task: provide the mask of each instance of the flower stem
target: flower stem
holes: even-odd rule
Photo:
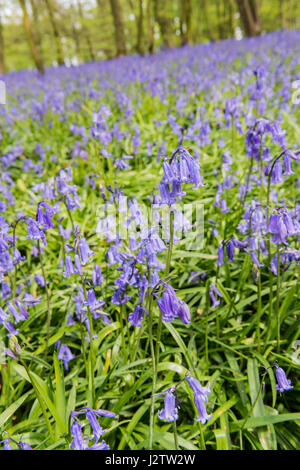
[[[151,354],[153,374],[152,393],[151,399],[150,418],[149,444],[149,450],[152,450],[153,442],[154,415],[154,411],[155,397],[154,395],[156,386],[157,371],[156,358],[154,349],[153,338],[153,316],[152,311],[153,297],[149,288],[149,301],[148,305],[149,327],[149,338]]]
[[[258,351],[260,351],[261,347],[261,340],[260,329],[261,309],[261,272],[260,268],[258,268],[258,272],[257,287],[258,291],[257,310],[257,337],[258,347]]]
[[[176,421],[173,421],[173,430],[174,438],[175,450],[178,450],[178,439],[177,430]]]
[[[122,346],[125,364],[127,364],[127,351],[125,341],[125,334],[124,329],[125,331],[124,318],[124,310],[126,313],[126,304],[122,304],[120,308],[120,322],[121,332]]]
[[[277,249],[277,279],[276,300],[276,309],[277,329],[277,351],[279,354],[280,350],[280,249],[278,244]]]
[[[153,434],[154,417],[155,393],[157,378],[157,369],[159,361],[159,357],[160,343],[162,328],[162,321],[160,315],[158,322],[156,342],[155,353],[154,351],[152,331],[153,320],[152,313],[152,303],[153,301],[152,296],[150,293],[149,308],[149,336],[151,352],[152,359],[153,373],[152,396],[151,400],[150,421],[149,446],[149,450],[152,450]],[[173,246],[174,236],[174,214],[171,210],[170,215],[170,238],[167,256],[165,276],[169,275],[171,260]]]
[[[47,280],[45,272],[43,260],[41,247],[40,245],[40,241],[38,240],[37,242],[38,246],[39,256],[41,267],[44,283],[45,290],[47,299],[47,326],[46,343],[44,355],[44,360],[46,360],[48,350],[48,346],[50,334],[51,316],[50,300],[50,296],[47,284]]]

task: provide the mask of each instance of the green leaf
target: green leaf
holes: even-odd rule
[[[24,402],[28,396],[32,393],[32,389],[19,398],[6,409],[0,416],[0,427],[1,429],[4,425],[16,411]]]
[[[263,423],[265,423],[264,418],[271,418],[269,417],[265,417],[265,410],[263,401],[262,396],[262,392],[263,388],[259,379],[258,369],[258,365],[256,359],[249,359],[247,364],[248,378],[249,387],[252,406],[252,413],[255,418],[260,418]],[[270,426],[266,427],[262,423],[262,428],[257,431],[260,442],[262,446],[265,450],[276,450],[276,437],[274,441],[274,430]],[[245,423],[248,424],[248,419]]]

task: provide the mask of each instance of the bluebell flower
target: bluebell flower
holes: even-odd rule
[[[194,394],[199,394],[204,401],[207,402],[208,400],[207,396],[211,394],[210,385],[209,383],[206,387],[201,386],[200,382],[194,377],[190,376],[192,375],[187,375],[185,378],[187,381]]]
[[[36,297],[35,298],[32,294],[25,292],[23,298],[23,303],[27,304],[29,306],[34,306],[41,302],[42,298],[42,296]]]
[[[38,225],[36,221],[35,221],[31,218],[28,217],[26,220],[27,222],[27,230],[28,234],[27,238],[33,240],[42,240],[45,246],[47,245],[44,233],[40,230]]]
[[[176,389],[175,388],[171,388],[166,392],[164,400],[164,407],[162,410],[158,411],[158,415],[159,419],[164,420],[168,422],[172,422],[177,420],[178,418],[178,409],[179,407],[176,400],[175,393]]]
[[[27,450],[25,451],[32,450],[34,449],[26,443],[20,440],[18,443],[19,446],[21,450]]]
[[[93,315],[95,319],[100,318],[102,314],[103,316],[102,308],[105,303],[103,300],[97,300],[94,289],[92,289],[92,288],[88,290],[87,295],[87,299],[84,303],[88,306]]]
[[[64,240],[68,240],[70,237],[72,232],[72,228],[66,229],[63,228],[61,224],[59,224],[59,231],[61,236]]]
[[[12,350],[7,348],[4,348],[3,350],[4,354],[11,358],[12,359],[18,361],[18,358]]]
[[[194,419],[198,422],[201,422],[201,424],[205,424],[206,422],[207,421],[211,419],[212,415],[213,414],[208,415],[207,412],[205,404],[202,397],[200,393],[194,393],[194,401],[198,411],[198,415],[196,419]]]
[[[168,284],[164,284],[164,291],[162,297],[157,298],[157,304],[162,314],[162,320],[168,322],[173,321],[178,315],[185,324],[190,323],[190,312],[189,308],[186,303],[178,298],[174,289]]]
[[[15,321],[15,323],[18,323],[25,320],[29,317],[29,314],[25,308],[20,301],[16,300],[15,301],[15,305],[14,305],[11,303],[8,304],[8,308],[14,317]],[[18,311],[17,309],[18,307]]]
[[[98,442],[89,447],[89,450],[110,450],[110,448],[108,444],[103,440],[102,442]]]
[[[8,321],[9,316],[8,314],[4,312],[4,311],[0,306],[0,324],[3,324],[7,319]]]
[[[284,154],[283,156],[284,170],[284,175],[287,176],[294,174],[296,173],[292,171],[291,164],[290,156],[288,154]]]
[[[221,212],[223,213],[227,213],[229,212],[229,208],[227,206],[226,200],[223,198],[222,197],[221,204]]]
[[[276,390],[280,391],[280,393],[284,393],[283,392],[294,388],[291,384],[291,380],[288,380],[285,373],[283,369],[279,367],[275,362],[274,364],[276,368],[275,374],[276,372],[276,378],[278,383],[276,386]]]
[[[254,264],[258,267],[259,267],[259,268],[264,266],[264,264],[259,262],[258,257],[255,251],[251,251],[251,257]]]
[[[123,288],[119,288],[114,291],[113,294],[111,301],[111,303],[115,304],[116,305],[122,305],[127,303],[131,298],[131,297],[127,295],[125,290]]]
[[[102,283],[104,279],[103,275],[102,274],[100,266],[96,263],[95,262],[94,267],[92,274],[92,281],[94,286],[100,286]]]
[[[290,235],[294,234],[294,227],[293,223],[288,214],[285,214],[285,218],[278,214],[271,214],[269,219],[269,223],[266,231],[272,234],[271,241],[275,244],[287,244],[286,237]]]
[[[41,275],[37,274],[34,276],[37,283],[39,285],[42,287],[46,286],[45,285],[44,277]]]
[[[63,272],[64,277],[70,277],[71,274],[76,274],[77,272],[77,271],[74,267],[71,256],[67,254],[65,258],[65,269]]]
[[[82,264],[84,265],[91,261],[91,258],[94,254],[94,252],[90,249],[88,244],[85,238],[83,237],[79,240],[78,247],[80,254]]]
[[[223,250],[224,246],[223,242],[219,245],[218,250],[218,258],[217,265],[220,267],[225,264],[223,260]]]
[[[76,267],[76,271],[81,277],[82,275],[82,269],[81,262],[80,258],[78,254],[75,254],[74,258],[74,262]]]
[[[72,353],[68,346],[62,343],[61,345],[59,340],[56,345],[57,345],[58,351],[58,359],[62,360],[64,365],[64,367],[68,372],[69,368],[68,363],[75,357]]]
[[[19,332],[18,328],[17,330],[16,330],[13,325],[9,320],[8,320],[4,322],[5,329],[6,328],[8,330],[9,334],[6,336],[10,337],[13,336],[17,336]]]
[[[272,172],[271,179],[272,184],[277,184],[282,182],[283,181],[282,174],[282,164],[279,160],[275,162]]]
[[[235,246],[232,240],[229,240],[226,245],[226,250],[229,263],[230,261],[231,263],[234,259],[234,252]]]
[[[129,314],[128,319],[129,323],[133,326],[138,327],[142,326],[143,315],[144,313],[144,309],[142,305],[136,305],[133,312]]]
[[[176,197],[172,196],[169,189],[169,186],[163,182],[161,182],[159,187],[160,189],[160,194],[161,198],[160,203],[163,204],[173,205],[176,201]]]
[[[46,203],[42,201],[42,202],[38,203],[37,208],[37,216],[36,214],[37,223],[38,223],[40,227],[41,225],[43,230],[46,230],[54,227],[52,220],[52,216],[54,215],[55,211],[55,209]]]
[[[1,443],[4,443],[3,448],[3,450],[13,450],[10,443],[10,439],[8,438],[4,439]]]
[[[88,445],[86,441],[84,440],[80,423],[74,420],[73,421],[70,428],[73,439],[73,440],[70,444],[70,448],[72,448],[75,450],[84,450],[88,449]]]
[[[105,432],[108,430],[102,428],[99,424],[95,416],[94,410],[93,410],[89,408],[86,412],[86,416],[91,426],[93,432],[93,436],[96,442],[97,443],[102,435],[106,433]]]
[[[178,299],[179,309],[178,307],[177,314],[180,319],[181,319],[184,324],[190,324],[191,322],[190,314],[190,310],[188,306],[182,299]]]
[[[71,442],[70,447],[76,450],[109,450],[109,447],[105,441],[99,442],[101,436],[108,430],[104,430],[97,421],[96,416],[117,417],[116,413],[105,410],[100,409],[94,410],[87,406],[78,411],[72,411],[71,414],[72,423],[71,426],[71,432],[73,437],[73,441]],[[82,433],[82,427],[80,422],[77,417],[84,414],[88,420],[92,429],[93,433],[91,437],[85,436],[85,439]],[[90,446],[89,444],[93,439],[94,443]]]

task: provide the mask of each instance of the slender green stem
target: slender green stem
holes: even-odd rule
[[[277,249],[277,279],[276,300],[276,309],[277,329],[277,351],[279,354],[280,350],[280,249],[278,244]]]
[[[257,287],[258,291],[257,310],[257,337],[258,347],[258,351],[260,351],[261,347],[261,341],[260,326],[261,312],[262,308],[261,295],[261,272],[260,268],[258,268],[258,272]]]
[[[173,247],[174,239],[174,214],[171,210],[170,215],[170,237],[168,250],[167,255],[166,267],[165,272],[165,276],[166,278],[169,274]],[[157,335],[156,347],[155,350],[156,364],[158,364],[159,360],[159,356],[160,344],[162,328],[162,324],[161,315],[158,322]]]
[[[168,250],[167,257],[166,268],[165,272],[165,276],[168,276],[170,271],[170,266],[172,254],[174,239],[174,212],[171,211],[170,214],[170,229],[169,227],[170,237]]]
[[[43,278],[47,301],[47,324],[46,343],[44,355],[44,360],[46,359],[48,350],[48,346],[50,335],[51,315],[50,300],[50,296],[47,284],[47,280],[44,266],[42,252],[40,244],[40,240],[39,239],[37,243],[38,245],[38,249],[40,262]]]
[[[232,115],[231,122],[231,131],[232,149],[232,156],[235,161],[236,154],[235,137],[235,132],[234,119]]]
[[[202,425],[199,421],[200,439],[201,437],[201,446],[202,450],[206,450],[206,444],[205,442],[203,429]]]
[[[153,325],[152,308],[152,294],[151,297],[151,304],[149,310],[149,335],[151,351],[152,358],[153,372],[152,397],[151,401],[150,420],[149,446],[149,450],[152,450],[154,416],[155,394],[157,378],[157,369],[159,361],[160,341],[161,340],[162,324],[161,316],[159,317],[157,331],[155,353],[153,350],[153,344],[152,329]],[[174,214],[171,210],[170,215],[170,238],[167,256],[165,276],[169,276],[171,260],[174,238]]]
[[[253,155],[252,157],[251,155],[249,169],[248,171],[246,183],[246,187],[244,196],[242,204],[242,208],[243,206],[244,208],[247,195],[249,188],[250,179],[253,167],[254,161]]]
[[[178,439],[177,430],[176,421],[173,421],[173,430],[174,438],[175,450],[178,450],[179,449],[178,444]]]
[[[87,362],[85,349],[84,342],[84,334],[82,322],[80,317],[79,326],[80,324],[80,334],[81,338],[82,352],[85,366],[86,370],[86,374],[88,378],[88,366]]]
[[[206,362],[208,365],[209,357],[208,338],[208,324],[209,304],[209,279],[206,283],[206,292],[205,311],[205,354]]]
[[[124,316],[124,308],[126,312],[126,305],[124,304],[122,304],[120,308],[120,321],[121,333],[122,345],[123,353],[125,364],[127,364],[128,360],[127,354],[127,350],[125,342],[125,335]]]
[[[148,307],[149,325],[149,337],[150,347],[152,362],[153,375],[152,392],[151,400],[150,417],[149,443],[149,450],[152,450],[153,442],[154,415],[155,396],[154,395],[156,386],[157,372],[155,352],[154,348],[153,339],[153,315],[152,310],[153,298],[149,289],[150,294]]]

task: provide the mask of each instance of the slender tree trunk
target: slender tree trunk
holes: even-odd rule
[[[155,17],[160,29],[161,34],[163,41],[164,46],[168,48],[173,47],[174,43],[173,44],[172,29],[172,24],[171,19],[167,16],[168,10],[168,3],[164,0],[154,0],[154,5]]]
[[[148,52],[153,55],[154,49],[154,37],[153,18],[153,4],[152,0],[148,0],[147,3],[147,24],[148,44]]]
[[[115,34],[116,52],[116,56],[126,55],[126,47],[125,34],[123,18],[123,14],[119,0],[110,0],[110,5],[114,24]]]
[[[139,0],[139,12],[137,20],[137,52],[141,55],[145,54],[144,53],[144,30],[143,25],[144,19],[143,4],[143,0]]]
[[[280,25],[281,29],[283,29],[285,28],[285,24],[284,9],[284,4],[283,6],[284,1],[283,0],[279,0],[279,11],[280,21]]]
[[[191,44],[192,42],[192,34],[191,27],[192,11],[191,0],[181,0],[181,16],[180,21],[181,39],[181,43],[182,45]]]
[[[202,0],[201,5],[201,9],[203,13],[203,17],[205,26],[204,30],[205,32],[205,36],[209,38],[210,41],[215,41],[216,39],[215,34],[213,33],[209,19],[208,11],[207,8],[207,4],[206,0]]]
[[[261,34],[261,27],[259,17],[258,8],[256,0],[236,0],[240,15],[245,34],[248,36],[255,36]]]
[[[36,0],[30,0],[30,2],[32,13],[32,18],[33,32],[35,43],[41,45],[42,39],[42,38],[39,26],[39,10],[37,6]]]
[[[288,24],[290,29],[292,29],[294,26],[294,17],[295,19],[294,8],[293,2],[292,0],[288,0],[287,8],[289,13],[288,18]]]
[[[236,26],[235,13],[235,5],[234,0],[229,0],[228,4],[229,8],[229,27],[230,35],[231,37],[235,37]]]
[[[95,60],[95,57],[91,40],[88,29],[87,28],[84,23],[84,18],[82,9],[82,5],[80,0],[78,0],[77,5],[78,3],[78,8],[81,25],[81,27],[82,33],[86,41],[89,53],[89,59],[93,61]]]
[[[51,0],[44,0],[47,8],[53,32],[55,42],[56,46],[57,60],[58,65],[64,65],[64,58],[61,39],[59,31],[56,22],[52,5]]]
[[[4,50],[4,44],[3,31],[2,20],[0,15],[0,74],[4,74],[5,72],[5,67]]]
[[[221,4],[220,5],[220,0],[216,0],[215,3],[216,9],[216,13],[218,29],[218,33],[219,39],[223,39],[224,38],[224,34],[223,25],[224,16],[221,12],[220,8]]]
[[[71,32],[72,38],[74,42],[75,46],[76,58],[77,56],[78,60],[79,62],[81,58],[80,37],[80,30],[79,30],[76,28],[74,23],[75,23],[77,17],[77,13],[74,5],[72,3],[71,7],[72,17],[71,24],[72,22],[72,28]]]
[[[36,67],[42,73],[44,73],[44,66],[42,58],[41,59],[40,53],[34,41],[29,17],[27,11],[26,4],[25,0],[19,0],[20,5],[23,13],[23,23],[26,36],[32,57]]]

